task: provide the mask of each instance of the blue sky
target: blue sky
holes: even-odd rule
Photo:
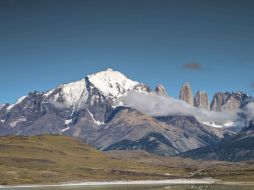
[[[254,2],[250,0],[235,1],[223,0],[134,0],[109,0],[105,1],[101,0],[68,1],[62,0],[40,0],[36,1],[24,0],[1,0],[0,5],[0,103],[13,102],[18,98],[33,90],[44,91],[48,90],[59,84],[79,79],[88,74],[108,68],[112,68],[125,74],[130,78],[147,84],[154,88],[156,84],[161,83],[166,87],[169,95],[178,97],[180,87],[186,81],[190,82],[195,93],[198,89],[207,91],[211,100],[213,93],[220,91],[232,91],[241,90],[254,96],[254,88],[250,86],[254,81],[253,71],[254,67]],[[187,64],[199,65],[201,69],[193,69],[182,67]]]

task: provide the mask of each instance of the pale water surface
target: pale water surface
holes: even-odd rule
[[[124,186],[117,186],[97,187],[82,187],[78,186],[69,187],[71,186],[65,187],[44,187],[36,188],[32,187],[28,188],[4,188],[0,190],[3,190],[52,190],[254,190],[254,186],[239,186],[219,185],[167,185],[161,186],[157,185],[157,186],[150,185],[148,186],[144,185],[134,186],[130,185],[126,185]]]

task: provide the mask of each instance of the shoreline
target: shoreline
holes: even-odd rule
[[[38,184],[30,185],[0,185],[0,189],[17,188],[35,188],[54,187],[67,187],[78,186],[82,187],[82,186],[86,187],[93,186],[111,186],[130,185],[175,185],[202,184],[217,184],[215,183],[219,181],[217,180],[212,178],[194,179],[196,178],[190,179],[178,178],[178,179],[158,180],[133,180],[127,181],[129,180],[123,181],[125,180],[119,181],[108,181],[88,182],[71,182],[67,183],[51,184],[46,184],[42,185]]]

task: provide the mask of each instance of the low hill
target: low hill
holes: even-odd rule
[[[173,177],[183,176],[185,174],[184,170],[158,166],[151,166],[147,164],[138,163],[134,161],[121,160],[105,154],[77,140],[70,137],[53,135],[41,135],[43,136],[24,137],[18,136],[0,137],[0,184],[4,185],[9,184],[28,184],[51,183],[71,181],[93,181],[131,179],[162,179],[169,178],[168,173],[171,173]]]

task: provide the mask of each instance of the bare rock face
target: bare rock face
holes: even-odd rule
[[[194,99],[194,106],[199,108],[203,108],[209,110],[210,110],[209,102],[207,93],[203,91],[199,91],[195,94]]]
[[[193,106],[193,101],[192,90],[190,84],[187,82],[185,82],[182,87],[180,91],[180,96],[178,97],[182,100],[183,100],[189,104]]]
[[[136,87],[135,85],[133,89],[136,91],[140,91],[139,92],[141,91],[149,93],[151,92],[151,90],[149,86],[145,84],[141,83],[137,84]]]
[[[156,94],[163,96],[168,96],[167,92],[164,86],[160,84],[156,86],[155,90],[154,90]]]
[[[233,93],[225,92],[226,93],[219,92],[214,95],[210,108],[212,109],[210,110],[221,112],[219,111],[223,111],[231,113],[236,113],[238,108],[239,108],[246,98],[249,96],[244,93],[240,92]]]
[[[226,102],[229,94],[227,93],[226,93],[219,92],[215,94],[211,103],[211,110],[216,111],[222,111],[222,105],[225,105]]]

